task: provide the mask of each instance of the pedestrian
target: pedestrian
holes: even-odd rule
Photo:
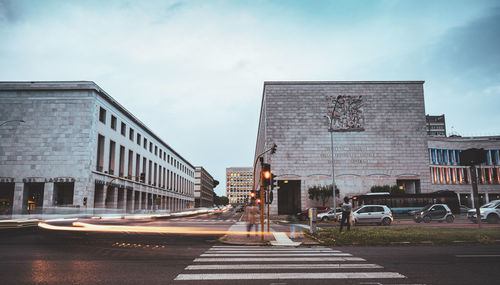
[[[255,225],[256,223],[256,214],[257,210],[255,204],[254,206],[253,203],[251,204],[245,208],[244,217],[247,227],[247,238],[248,236],[249,238],[251,229],[255,226],[255,233],[256,231],[257,233],[257,228]]]
[[[342,216],[341,221],[340,228],[339,232],[342,232],[343,226],[346,225],[347,225],[347,230],[350,231],[350,217],[352,208],[352,204],[350,202],[349,204],[349,199],[346,195],[346,197],[344,197],[344,202],[341,207],[342,211]]]
[[[295,230],[296,226],[295,225],[296,221],[296,217],[295,214],[290,214],[289,216],[288,214],[287,220],[289,221],[290,227],[290,238],[295,238]]]

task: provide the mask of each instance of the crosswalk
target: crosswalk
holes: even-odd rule
[[[232,280],[240,282],[246,281],[251,282],[257,280],[293,280],[297,281],[318,280],[331,280],[354,279],[374,281],[394,280],[405,280],[405,276],[396,272],[388,272],[380,265],[368,263],[365,259],[343,252],[324,247],[295,248],[285,247],[253,246],[228,246],[223,245],[212,247],[193,260],[193,264],[187,266],[174,280],[179,281],[217,281]]]

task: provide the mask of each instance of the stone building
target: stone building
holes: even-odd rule
[[[194,189],[195,207],[213,207],[214,203],[214,188],[218,183],[203,167],[199,166],[195,168],[195,180]]]
[[[150,210],[159,209],[177,210],[194,206],[194,166],[162,140],[143,123],[92,81],[73,81],[69,82],[0,82],[0,122],[12,119],[22,119],[26,123],[6,124],[0,127],[0,199],[5,202],[2,211],[10,213],[38,213],[43,209],[60,206],[117,209],[124,211]],[[145,181],[140,181],[141,172],[145,177]]]
[[[226,169],[226,194],[231,204],[244,204],[248,202],[250,198],[250,194],[252,189],[253,177],[253,167],[231,167]]]
[[[460,160],[459,151],[471,148],[481,148],[485,149],[487,156],[487,162],[477,167],[477,172],[479,199],[481,205],[487,203],[492,200],[500,200],[500,136],[491,136],[489,137],[449,137],[445,138],[429,137],[428,142],[429,149],[428,154],[428,159],[430,167],[430,172],[431,188],[433,191],[446,190],[451,190],[458,194],[461,204],[471,207],[473,206],[471,179],[469,167],[464,166],[460,166]]]
[[[385,82],[357,82],[346,81],[342,82],[264,82],[259,125],[256,144],[255,157],[276,143],[279,151],[272,155],[268,154],[264,156],[265,162],[270,164],[278,182],[278,193],[274,193],[274,200],[271,206],[271,214],[289,214],[319,204],[307,198],[309,186],[331,184],[332,165],[329,121],[325,116],[332,116],[334,162],[336,183],[340,191],[340,197],[369,192],[373,185],[398,185],[407,193],[421,193],[433,191],[429,178],[429,167],[423,85],[423,81]]]

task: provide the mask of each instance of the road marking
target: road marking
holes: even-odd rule
[[[188,265],[184,270],[251,270],[274,269],[305,269],[303,268],[312,269],[358,269],[362,268],[367,269],[383,268],[382,266],[375,264],[251,264],[251,267],[247,264],[233,264],[229,265],[207,264],[202,265]]]
[[[456,255],[456,257],[461,258],[477,257],[500,257],[500,255]]]
[[[238,253],[227,253],[229,254],[221,253],[206,253],[199,256],[204,257],[236,257],[240,256],[243,257],[272,256],[352,256],[351,254],[347,253],[250,253],[246,254]]]
[[[313,261],[317,262],[322,261],[333,261],[337,262],[344,261],[366,261],[365,259],[356,257],[282,257],[284,258],[278,257],[265,257],[253,258],[249,257],[247,258],[198,258],[194,259],[194,262],[264,262],[285,261],[296,262]]]
[[[343,272],[341,273],[253,273],[231,274],[180,274],[173,280],[182,280],[186,281],[191,280],[252,280],[275,279],[279,280],[284,279],[371,279],[378,278],[383,279],[402,278],[406,278],[405,276],[395,272]]]
[[[209,251],[229,250],[233,250],[237,251],[242,250],[246,250],[267,251],[294,251],[298,250],[319,251],[326,251],[339,252],[341,251],[335,250],[333,250],[329,248],[305,248],[301,247],[301,248],[279,247],[268,247],[250,246],[230,247],[226,246],[216,247],[215,246],[211,248],[210,247]]]
[[[297,249],[293,250],[243,250],[239,251],[235,250],[211,250],[205,252],[207,253],[292,253],[290,252],[297,253],[342,253],[339,251],[335,250],[304,250]]]

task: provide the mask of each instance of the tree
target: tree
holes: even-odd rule
[[[223,205],[227,205],[229,203],[229,199],[225,196],[218,196],[214,191],[214,204],[217,206]]]
[[[330,185],[316,185],[308,188],[309,199],[314,200],[320,201],[322,206],[325,206],[326,202],[333,196],[332,189],[332,184],[328,184]],[[340,192],[337,186],[335,186],[335,192],[337,197],[338,197]]]
[[[373,185],[370,190],[372,193],[376,193],[387,192],[391,194],[397,194],[404,193],[404,190],[399,188],[397,185],[391,185],[393,186],[385,185],[382,186],[378,185]]]

